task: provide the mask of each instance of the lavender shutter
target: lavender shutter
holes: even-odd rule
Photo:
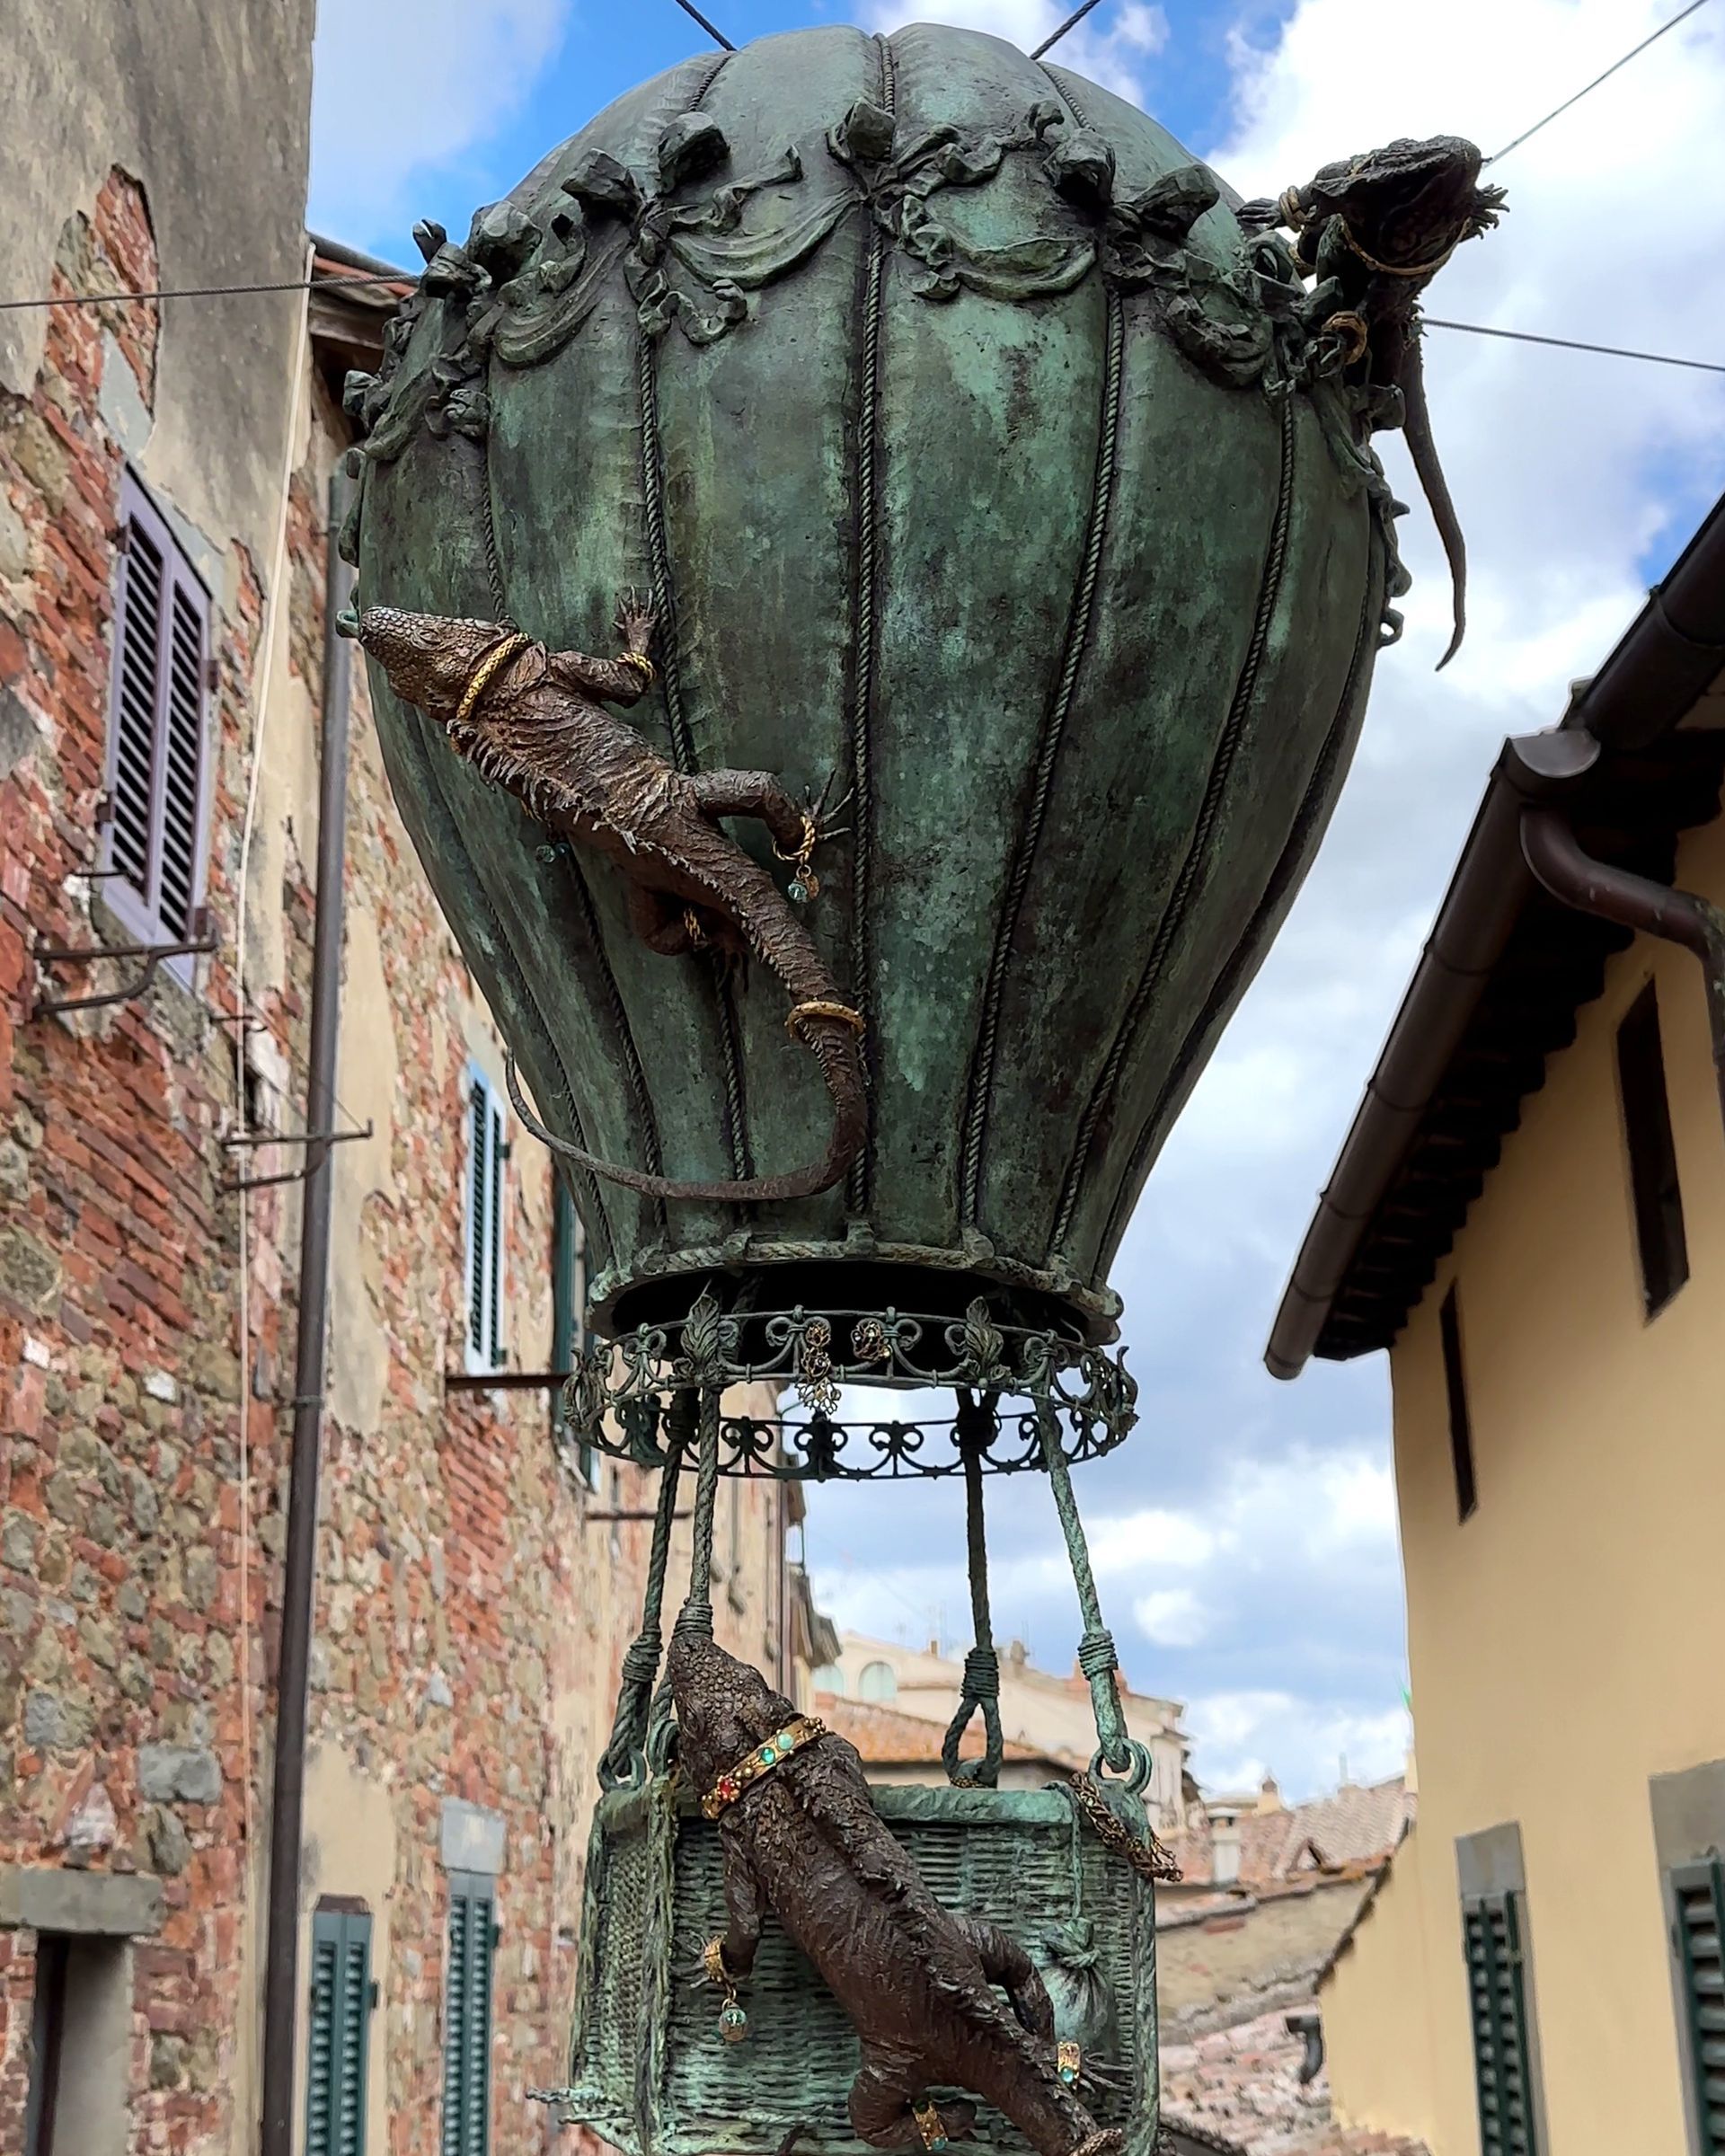
[[[205,688],[208,645],[208,596],[142,487],[128,473],[121,486],[125,536],[118,591],[111,707],[108,779],[111,812],[105,865],[119,872],[107,891],[114,908],[144,940],[177,942],[189,939],[201,894],[205,737]]]

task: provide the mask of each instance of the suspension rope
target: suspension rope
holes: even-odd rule
[[[1484,162],[1491,164],[1499,162],[1579,102],[1705,4],[1705,0],[1690,0],[1690,4],[1661,25],[1589,83],[1517,137]]]
[[[1079,1666],[1089,1682],[1101,1752],[1116,1772],[1127,1772],[1135,1761],[1119,1695],[1117,1654],[1111,1635],[1103,1624],[1084,1528],[1077,1510],[1063,1447],[1058,1414],[1049,1401],[1038,1401],[1036,1412],[1043,1455],[1065,1539],[1084,1626],[1078,1651]]]
[[[693,1435],[693,1400],[678,1394],[670,1410],[669,1448],[656,1507],[644,1595],[641,1629],[624,1654],[620,1688],[612,1732],[597,1773],[602,1789],[644,1779],[650,1710],[662,1654],[660,1621],[677,1495],[685,1452]]]
[[[954,1786],[995,1787],[1003,1757],[1002,1730],[998,1709],[999,1664],[993,1639],[988,1593],[983,1494],[982,1457],[995,1429],[998,1393],[986,1393],[978,1405],[967,1389],[960,1392],[955,1433],[964,1468],[967,1506],[967,1545],[974,1645],[966,1656],[960,1706],[943,1738],[942,1758],[949,1780]],[[985,1750],[981,1759],[966,1762],[960,1757],[960,1741],[978,1708],[984,1723]]]
[[[710,1593],[716,1498],[719,1472],[721,1388],[715,1385],[703,1386],[699,1395],[699,1449],[693,1529],[693,1548],[688,1594],[676,1621],[676,1630],[711,1639],[714,1629]]]

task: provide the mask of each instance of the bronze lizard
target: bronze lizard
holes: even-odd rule
[[[654,1197],[768,1204],[809,1196],[836,1185],[861,1148],[867,1129],[860,1017],[842,1000],[835,979],[772,878],[718,823],[722,817],[758,817],[783,857],[806,863],[815,842],[834,833],[766,773],[722,770],[682,773],[603,704],[633,705],[651,682],[652,614],[624,600],[617,616],[624,652],[610,661],[547,647],[502,624],[368,607],[358,617],[358,641],[383,667],[395,694],[444,729],[456,751],[520,801],[528,814],[565,839],[605,852],[625,872],[631,924],[652,950],[671,957],[711,946],[733,963],[753,950],[780,978],[792,1000],[788,1029],[816,1056],[834,1106],[833,1127],[824,1160],[795,1172],[740,1180],[685,1182],[603,1162],[533,1126],[560,1154],[606,1179]]]
[[[862,2044],[862,2061],[849,2094],[849,2116],[858,2137],[875,2148],[915,2147],[925,2138],[916,2115],[931,2088],[969,2088],[1012,2121],[1041,2156],[1119,2156],[1125,2136],[1101,2127],[1057,2071],[1053,2005],[1024,1948],[992,1924],[944,1909],[874,1810],[855,1748],[825,1731],[751,1780],[719,1814],[728,1928],[719,1944],[723,1976],[740,1983],[750,1974],[768,1906],[852,2020]],[[799,1716],[754,1670],[706,1639],[678,1629],[667,1664],[677,1715],[679,1772],[704,1794]],[[942,2099],[937,2112],[940,2139],[970,2138],[977,2107]]]
[[[1340,304],[1328,326],[1354,330],[1354,348],[1346,364],[1370,387],[1400,392],[1408,446],[1450,565],[1454,595],[1454,632],[1438,669],[1459,649],[1465,631],[1465,543],[1435,445],[1424,392],[1419,296],[1460,243],[1495,226],[1504,206],[1504,190],[1477,184],[1483,160],[1475,146],[1457,137],[1397,140],[1379,150],[1324,166],[1306,186],[1288,189],[1276,203],[1261,200],[1243,206],[1239,219],[1250,230],[1281,224],[1296,232],[1295,258],[1304,272],[1336,282]]]

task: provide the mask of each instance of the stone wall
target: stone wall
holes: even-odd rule
[[[0,406],[0,1883],[79,1872],[116,1888],[155,1878],[160,1895],[101,1905],[132,1931],[125,2149],[215,2156],[255,2146],[262,1915],[300,1207],[295,1183],[257,1193],[242,1216],[226,1133],[302,1128],[315,855],[326,486],[346,429],[314,364],[299,384],[284,589],[265,682],[270,561],[187,502],[208,490],[178,487],[185,391],[149,305],[51,309],[33,382]],[[380,2001],[370,2025],[371,2150],[428,2156],[438,2147],[447,1861],[479,1841],[499,1861],[491,2150],[510,2156],[545,2147],[544,2118],[524,2091],[562,2078],[587,1818],[624,1648],[635,1625],[649,1528],[588,1515],[650,1505],[645,1477],[603,1464],[593,1493],[553,1436],[545,1393],[445,1392],[461,1360],[465,1069],[501,1075],[501,1047],[394,814],[359,678],[355,677],[340,1112],[371,1137],[339,1146],[303,1909],[326,1893],[358,1896],[371,1911]],[[39,968],[38,944],[88,945],[117,932],[90,881],[105,753],[119,481],[129,461],[213,587],[208,906],[219,948],[181,983],[86,1016],[41,1014],[36,998],[119,985],[117,968]],[[769,1670],[780,1659],[784,1492],[756,1484],[721,1496],[715,1600],[722,1638]],[[510,1366],[543,1370],[549,1356],[550,1176],[529,1139],[512,1134],[506,1269]],[[146,188],[118,170],[64,229],[56,274],[71,291],[150,289],[159,279]],[[0,1909],[0,2148],[20,2145],[35,1930]],[[233,352],[288,391],[296,323],[284,305],[277,341]],[[236,935],[244,853],[246,1026],[238,1083]],[[252,1174],[290,1171],[302,1155],[285,1144],[243,1154]],[[175,456],[158,454],[170,406]]]

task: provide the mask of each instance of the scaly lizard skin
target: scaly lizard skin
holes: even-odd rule
[[[1454,594],[1454,633],[1438,669],[1453,658],[1464,634],[1466,569],[1464,538],[1433,439],[1424,389],[1418,300],[1458,244],[1495,226],[1505,202],[1502,189],[1477,184],[1483,159],[1476,146],[1462,138],[1443,137],[1422,140],[1398,139],[1380,150],[1324,166],[1307,185],[1287,190],[1277,203],[1251,202],[1240,212],[1242,224],[1257,230],[1279,223],[1296,232],[1296,260],[1306,273],[1335,281],[1340,292],[1337,324],[1353,316],[1363,331],[1349,365],[1368,386],[1401,392],[1408,445],[1451,567]]]
[[[748,1784],[719,1816],[728,1925],[721,1943],[725,1974],[740,1983],[750,1974],[768,1907],[828,1987],[857,2031],[863,2057],[848,2099],[851,2122],[861,2140],[881,2149],[918,2145],[914,2110],[932,2089],[971,2089],[1016,2125],[1040,2156],[1119,2156],[1125,2136],[1097,2124],[1057,2073],[1053,2011],[1046,1989],[1022,1946],[991,1924],[943,1909],[873,1808],[855,1748],[827,1732]],[[679,1772],[702,1793],[798,1713],[755,1672],[709,1640],[677,1630],[670,1646],[668,1670],[677,1712]],[[969,2138],[977,2107],[966,2102],[941,2101],[940,2116],[947,2138]]]
[[[606,661],[529,641],[500,624],[372,607],[360,613],[357,632],[361,647],[382,666],[395,694],[444,729],[454,748],[554,833],[609,855],[626,874],[631,924],[652,950],[673,957],[711,945],[733,960],[753,950],[782,981],[792,998],[793,1032],[817,1056],[835,1109],[831,1139],[820,1163],[787,1174],[710,1182],[684,1182],[602,1162],[541,1130],[560,1153],[606,1179],[651,1197],[722,1202],[774,1202],[809,1196],[836,1184],[861,1147],[867,1124],[858,1022],[829,1014],[845,1007],[834,978],[771,877],[719,825],[720,817],[756,817],[787,857],[819,833],[776,780],[766,773],[719,770],[683,774],[603,704],[632,705],[644,692],[651,670],[626,657]],[[617,619],[627,653],[644,660],[654,625],[650,614],[624,604]],[[469,699],[470,685],[512,636],[520,645]]]

